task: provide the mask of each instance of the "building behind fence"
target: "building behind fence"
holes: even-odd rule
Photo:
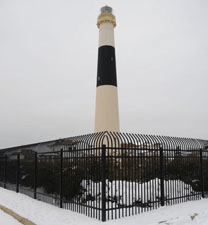
[[[208,141],[195,139],[165,137],[161,136],[129,134],[108,132],[99,133],[29,145],[0,150],[0,186],[13,191],[19,192],[48,203],[67,209],[72,210],[103,221],[132,215],[158,208],[159,206],[170,205],[187,201],[200,199],[205,196],[208,191]]]

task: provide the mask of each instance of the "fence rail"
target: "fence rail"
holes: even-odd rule
[[[75,211],[103,221],[133,215],[157,208],[161,206],[176,204],[186,201],[199,199],[206,196],[208,189],[208,141],[204,140],[158,136],[105,132],[86,135],[30,145],[0,150],[0,186],[18,192],[23,193],[32,197],[59,207]]]

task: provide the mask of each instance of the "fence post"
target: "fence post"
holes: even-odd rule
[[[4,170],[4,188],[6,189],[7,175],[7,155],[5,155],[5,159]]]
[[[37,199],[37,152],[35,152],[35,157],[34,161],[35,159],[34,164],[34,199]]]
[[[105,222],[106,220],[106,145],[102,145],[102,221]]]
[[[161,146],[160,151],[160,178],[161,192],[161,206],[164,206],[164,167],[163,163],[164,165],[163,158],[163,149]]]
[[[61,149],[60,154],[60,208],[63,208],[63,149]]]
[[[202,190],[201,188],[202,194],[202,198],[204,198],[204,181],[203,166],[203,160],[202,153],[202,149],[200,149],[200,170],[201,182],[201,186]]]
[[[20,172],[20,153],[18,153],[17,156],[17,170],[16,185],[16,191],[18,194],[19,190],[19,186]]]

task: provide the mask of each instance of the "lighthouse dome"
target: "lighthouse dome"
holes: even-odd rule
[[[102,7],[101,9],[101,13],[113,13],[113,9],[110,7],[106,5],[107,6]]]

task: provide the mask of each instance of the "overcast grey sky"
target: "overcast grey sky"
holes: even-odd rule
[[[98,30],[96,23],[100,8],[106,4],[113,7],[117,22],[117,26],[115,30],[115,39],[120,119],[121,132],[126,132],[188,137],[208,139],[208,17],[208,0],[202,0],[96,0],[0,0],[0,148],[8,147],[84,134],[93,132],[94,126],[98,41]]]

